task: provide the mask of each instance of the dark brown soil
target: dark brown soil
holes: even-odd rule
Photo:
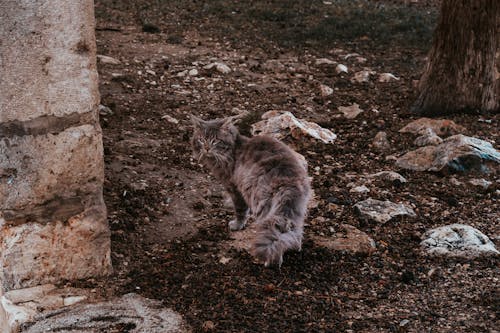
[[[445,175],[397,170],[388,155],[401,153],[413,148],[414,137],[397,131],[416,117],[408,112],[416,93],[414,87],[424,65],[438,11],[436,1],[288,0],[252,1],[96,0],[98,53],[120,59],[121,65],[99,64],[101,99],[114,113],[101,116],[104,138],[106,170],[105,194],[112,237],[113,276],[101,280],[81,281],[82,285],[100,289],[103,294],[139,293],[146,297],[158,299],[182,314],[196,332],[498,332],[500,304],[498,259],[457,260],[424,258],[419,252],[420,236],[429,228],[456,222],[473,225],[498,243],[500,232],[499,178],[495,173],[478,175]],[[221,188],[191,157],[189,115],[194,114],[205,119],[230,115],[239,110],[249,111],[251,115],[240,125],[243,132],[267,110],[284,110],[333,130],[339,137],[334,144],[293,142],[308,160],[319,205],[310,211],[303,249],[301,253],[287,253],[281,269],[267,269],[253,262],[248,253],[221,247],[229,238],[226,224],[232,217]],[[369,256],[331,251],[313,244],[311,235],[329,235],[343,224],[350,224],[369,234],[376,241],[377,251]],[[367,197],[411,204],[419,217],[412,219],[396,219],[383,225],[364,223],[356,217],[352,204]],[[457,115],[449,118],[467,128],[467,134],[500,144],[500,115]],[[404,186],[372,185],[368,196],[349,192],[348,184],[359,180],[362,175],[384,170],[400,171],[409,181]],[[391,72],[401,80],[379,84],[375,75],[369,83],[351,83],[351,76],[366,67],[380,73]],[[382,154],[369,145],[378,131],[386,131],[393,148]],[[352,121],[341,117],[336,107],[358,103],[365,111]],[[328,58],[347,65],[349,73],[338,76],[333,68],[315,65],[316,58]],[[213,73],[202,66],[218,60],[233,68],[230,74]],[[467,184],[470,178],[484,178],[495,183],[486,191]],[[335,87],[333,95],[320,96],[319,84]],[[344,55],[355,52],[367,60],[363,63]],[[198,69],[198,75],[177,76],[180,71]],[[453,176],[464,185],[456,186],[449,180]]]

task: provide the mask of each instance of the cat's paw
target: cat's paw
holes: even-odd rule
[[[276,266],[280,269],[282,265],[283,261],[283,257],[282,255],[277,258],[273,259],[275,260],[269,259],[264,262],[264,267],[268,268],[269,267]]]
[[[235,219],[233,220],[231,220],[228,224],[230,230],[233,231],[238,231],[244,229],[246,224],[245,221],[242,222]]]

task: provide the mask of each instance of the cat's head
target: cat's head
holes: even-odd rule
[[[232,161],[233,150],[238,136],[238,129],[233,124],[235,119],[231,118],[217,119],[206,121],[193,116],[190,117],[193,124],[193,135],[191,140],[194,158],[201,162],[207,162],[213,165],[219,165],[226,164]]]

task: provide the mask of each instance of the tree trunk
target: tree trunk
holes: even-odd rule
[[[499,107],[499,93],[495,63],[497,44],[500,36],[498,26],[500,15],[500,0],[442,0],[440,19],[434,35],[433,44],[426,67],[419,84],[420,93],[413,107],[413,111],[420,114],[434,116],[462,112],[497,112]]]

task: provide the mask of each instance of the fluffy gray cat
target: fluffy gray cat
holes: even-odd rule
[[[251,254],[266,266],[273,265],[281,266],[284,252],[288,250],[301,250],[304,221],[311,189],[305,159],[286,145],[273,138],[265,136],[247,137],[240,134],[234,124],[234,117],[205,121],[192,116],[194,128],[192,143],[194,155],[224,186],[230,195],[234,204],[235,219],[228,223],[231,231],[244,229],[249,213],[253,215],[257,223],[258,233],[252,247]]]

